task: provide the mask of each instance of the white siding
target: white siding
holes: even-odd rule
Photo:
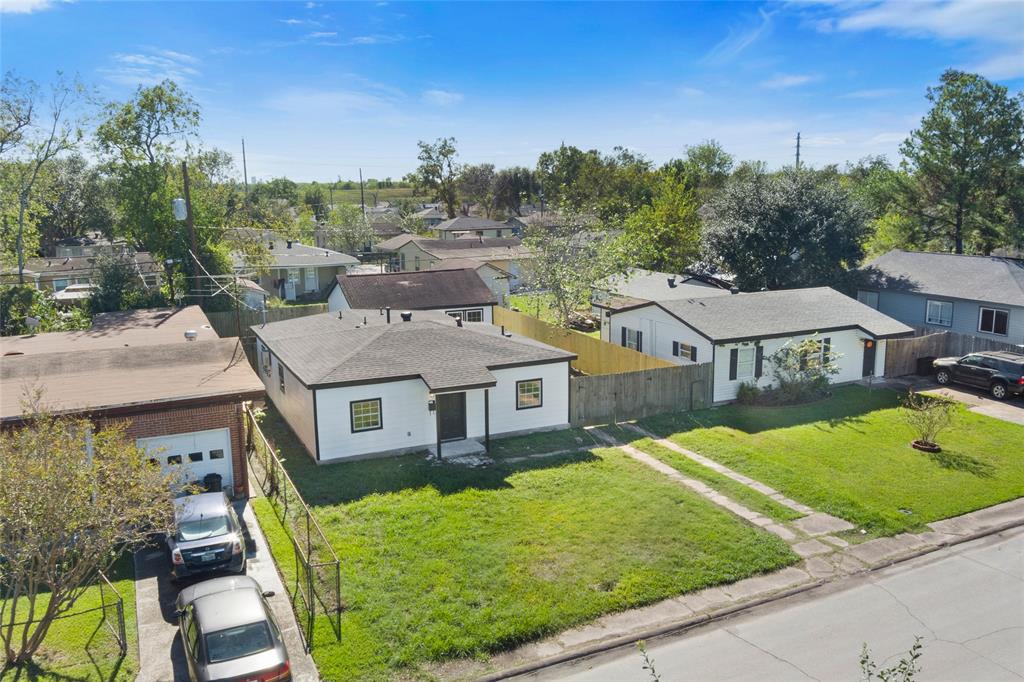
[[[864,351],[863,340],[870,337],[859,330],[844,330],[804,336],[767,339],[761,341],[764,351],[763,376],[755,382],[761,389],[775,385],[775,380],[772,374],[769,357],[788,342],[795,344],[813,336],[818,339],[830,338],[831,348],[840,371],[830,379],[835,383],[855,381],[862,379],[863,355]],[[735,399],[740,385],[745,382],[750,383],[753,379],[729,380],[730,350],[734,348],[755,348],[753,341],[745,344],[739,343],[717,345],[715,349],[714,386],[714,402],[721,402]],[[876,358],[876,375],[881,376],[884,365],[884,341],[877,343]]]
[[[339,310],[347,310],[351,307],[348,303],[342,291],[341,286],[334,286],[329,294],[327,302],[329,312],[335,312]]]
[[[315,457],[316,446],[314,429],[313,392],[304,386],[287,368],[280,365],[276,356],[271,353],[271,365],[269,375],[263,369],[263,344],[257,339],[258,363],[258,374],[264,383],[267,395],[309,452]],[[283,367],[285,382],[285,392],[280,391],[279,367]]]
[[[385,452],[428,448],[436,443],[436,415],[428,410],[429,390],[420,379],[325,389],[317,391],[318,422],[320,433],[320,460],[325,461]],[[497,384],[489,389],[491,435],[568,426],[568,364],[564,362],[494,370]],[[350,402],[377,398],[381,400],[382,429],[352,433],[350,421]],[[484,416],[484,388],[466,391],[467,437],[482,439],[485,433]],[[543,404],[540,408],[516,410],[516,380],[542,378]]]
[[[472,306],[461,308],[445,308],[442,310],[446,313],[463,313],[463,319],[466,320],[465,311],[472,310],[481,310],[483,315],[482,323],[491,324],[493,323],[493,305],[487,305],[485,306]]]
[[[674,341],[697,347],[697,363],[711,362],[712,343],[657,306],[648,306],[613,314],[608,325],[610,333],[605,340],[616,345],[621,345],[621,331],[623,327],[639,330],[643,333],[642,346],[643,353],[680,364],[691,364],[688,358],[681,358],[672,356],[672,345]]]
[[[509,275],[488,264],[475,270],[491,292],[497,297],[499,305],[508,306],[508,298],[510,291],[510,284]]]

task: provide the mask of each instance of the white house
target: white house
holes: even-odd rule
[[[251,236],[264,244],[269,252],[270,262],[262,273],[253,273],[245,254],[241,252],[232,252],[235,273],[245,277],[253,277],[258,285],[272,295],[287,300],[320,300],[326,288],[331,285],[336,275],[346,273],[348,268],[359,266],[359,260],[353,256],[323,248],[308,246],[297,241],[281,238],[270,231],[251,232]]]
[[[501,238],[514,236],[511,226],[505,223],[474,216],[458,216],[433,225],[431,228],[436,238],[443,240],[452,240],[467,236],[473,236],[489,238]]]
[[[626,347],[680,364],[712,362],[714,367],[713,401],[718,402],[734,400],[741,383],[752,383],[762,388],[773,386],[776,380],[769,372],[765,359],[788,343],[794,344],[813,336],[834,354],[838,371],[831,379],[837,383],[855,381],[866,376],[884,376],[886,339],[913,335],[911,328],[830,288],[815,288],[759,292],[643,303],[611,311],[609,322],[612,339]]]
[[[334,312],[352,309],[392,309],[396,315],[401,311],[437,310],[452,316],[459,316],[465,322],[492,322],[496,298],[475,269],[459,269],[353,275],[338,275],[328,294],[328,311]]]
[[[486,449],[491,436],[565,428],[569,421],[569,363],[576,355],[521,337],[510,337],[491,324],[464,323],[437,311],[419,311],[389,316],[378,310],[345,310],[252,327],[258,339],[259,371],[269,397],[317,462],[338,461],[437,448],[444,454],[443,442],[464,441],[459,448],[483,442]]]

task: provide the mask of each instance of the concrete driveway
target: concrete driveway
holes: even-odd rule
[[[136,580],[136,607],[139,636],[140,670],[135,682],[188,682],[188,674],[174,606],[179,588],[170,582],[166,548],[162,545],[146,548],[137,553],[135,558]],[[283,635],[291,662],[293,678],[296,682],[314,682],[319,676],[311,657],[305,652],[287,593],[278,574],[261,529],[249,504],[241,502],[235,505],[246,536],[247,574],[258,582],[262,588],[276,593],[268,601]],[[198,578],[190,582],[182,581],[180,588],[202,580]]]
[[[923,637],[922,680],[1024,680],[1024,529],[1020,527],[796,596],[669,638],[648,642],[648,652],[662,681],[861,680],[858,660],[863,642],[867,643],[879,668],[891,667],[912,645],[915,635]],[[573,664],[551,667],[529,678],[545,680],[648,680],[640,654],[631,646]]]
[[[934,383],[928,383],[925,388],[918,389],[964,403],[970,411],[975,412],[1006,421],[1024,425],[1024,397],[1012,397],[1001,401],[992,399],[984,390],[960,385],[949,385],[942,387]]]

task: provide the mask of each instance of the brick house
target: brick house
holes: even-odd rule
[[[3,338],[0,342],[0,425],[17,425],[23,418],[22,400],[28,390],[42,389],[42,402],[54,413],[86,417],[99,428],[115,422],[127,422],[127,434],[166,470],[185,466],[185,480],[201,481],[208,474],[220,474],[225,489],[242,496],[248,493],[243,412],[243,402],[264,397],[263,385],[250,366],[236,339],[219,339],[197,305],[185,308],[127,311],[97,315],[90,330]]]

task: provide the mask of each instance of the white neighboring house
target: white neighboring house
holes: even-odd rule
[[[402,311],[417,311],[434,310],[461,317],[463,321],[491,323],[497,299],[474,269],[453,269],[358,275],[338,275],[327,296],[328,310],[332,312],[354,309],[374,310],[391,309],[396,316]]]
[[[287,300],[322,300],[321,295],[337,275],[346,273],[348,268],[359,265],[359,260],[347,254],[302,244],[297,241],[282,238],[269,231],[252,232],[252,236],[260,240],[266,247],[269,253],[270,262],[264,271],[256,274],[252,273],[244,254],[239,252],[232,253],[235,273],[244,277],[253,276],[257,284],[272,296]]]
[[[491,436],[566,428],[569,421],[569,363],[577,356],[523,337],[510,338],[492,324],[463,324],[441,312],[417,311],[388,318],[377,310],[346,310],[251,327],[256,335],[259,372],[271,400],[317,463],[389,455],[440,447],[443,457],[445,441],[489,441]]]
[[[838,370],[831,380],[836,383],[856,381],[864,377],[884,375],[886,339],[913,335],[911,328],[828,287],[748,293],[667,301],[642,303],[612,311],[609,322],[613,343],[680,364],[712,362],[714,379],[713,400],[718,403],[735,399],[740,385],[749,382],[765,389],[776,383],[766,359],[783,346],[814,337],[834,354]]]
[[[591,296],[592,313],[601,319],[600,339],[605,341],[614,342],[611,332],[610,318],[614,311],[650,302],[729,295],[731,286],[719,279],[686,274],[680,275],[637,268],[632,268],[625,273],[610,277],[594,287]]]

